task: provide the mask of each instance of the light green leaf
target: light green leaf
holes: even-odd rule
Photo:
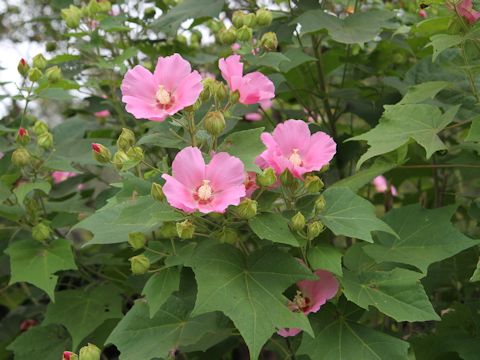
[[[179,290],[180,280],[180,272],[178,268],[174,267],[170,267],[154,274],[148,280],[143,289],[142,294],[146,296],[150,312],[150,318],[153,318],[154,316],[160,308],[170,296],[173,292]]]
[[[283,54],[279,52],[267,52],[260,56],[249,54],[245,56],[245,60],[251,65],[257,67],[262,66],[270,68],[280,72],[280,67],[285,63],[290,63],[290,59]]]
[[[472,123],[465,140],[466,141],[480,142],[480,116],[476,116],[472,121]]]
[[[377,161],[367,169],[363,169],[356,172],[355,174],[334,183],[331,187],[347,187],[355,192],[357,191],[365,185],[371,182],[374,178],[387,172],[395,168],[397,164],[382,162],[384,161]]]
[[[13,191],[17,198],[17,202],[23,207],[23,202],[25,198],[31,191],[36,190],[40,190],[44,192],[44,193],[48,195],[51,189],[51,185],[49,182],[43,181],[37,181],[39,182],[28,183],[24,183],[19,186]]]
[[[71,270],[77,268],[75,264],[71,246],[67,240],[61,239],[56,239],[46,246],[39,242],[34,240],[25,240],[13,242],[5,251],[10,257],[11,277],[10,284],[21,282],[27,282],[36,286],[45,291],[53,301],[54,299],[54,291],[58,277],[55,273],[62,270]]]
[[[347,318],[351,314],[345,313],[339,313],[333,304],[327,302],[318,313],[310,317],[312,321],[315,335],[315,339],[304,334],[301,345],[296,353],[300,355],[308,355],[311,360],[341,360],[345,359],[366,360],[404,360],[408,358],[408,352],[409,344],[402,340],[378,331],[373,330]]]
[[[480,259],[479,262],[478,261],[477,266],[473,274],[469,280],[471,282],[476,282],[480,281]]]
[[[464,41],[464,37],[459,35],[441,34],[437,34],[430,37],[431,42],[426,46],[432,46],[433,48],[432,62],[436,60],[440,53],[449,48],[460,45]]]
[[[73,97],[69,92],[62,88],[47,88],[38,92],[37,96],[40,98],[45,99],[59,101],[69,101],[73,99]]]
[[[425,82],[417,85],[411,86],[406,94],[398,104],[417,104],[429,99],[433,99],[438,93],[448,87],[451,83],[444,81],[431,81],[429,82]]]
[[[83,339],[108,319],[122,318],[122,299],[118,291],[112,286],[107,285],[93,288],[86,291],[82,289],[60,291],[56,293],[56,302],[48,305],[43,325],[55,323],[63,325],[69,332],[72,337],[73,344],[72,349],[77,349]]]
[[[297,67],[309,62],[317,61],[316,58],[306,54],[301,48],[290,48],[283,54],[288,58],[289,62],[282,62],[279,64],[280,70],[284,73],[288,72]]]
[[[227,245],[217,245],[198,249],[189,262],[194,271],[198,286],[197,300],[193,314],[207,313],[213,311],[221,311],[231,319],[244,339],[250,351],[250,359],[257,359],[262,347],[276,330],[282,328],[298,328],[303,329],[311,333],[311,329],[307,318],[301,313],[296,313],[289,310],[287,305],[289,301],[282,294],[285,289],[296,282],[303,279],[314,279],[311,273],[295,259],[288,254],[272,248],[265,248],[251,254],[246,258],[237,248]]]
[[[374,206],[368,201],[357,195],[348,188],[342,187],[331,187],[324,192],[326,205],[320,214],[320,217],[325,226],[331,230],[336,235],[342,235],[370,242],[374,242],[371,235],[371,231],[378,231],[387,232],[395,235],[395,232],[385,223],[376,217]]]
[[[426,273],[429,265],[452,256],[468,248],[479,244],[480,242],[466,237],[451,224],[451,219],[456,210],[456,206],[450,206],[429,210],[423,208],[418,205],[411,205],[395,209],[387,213],[384,219],[398,234],[398,238],[383,233],[378,235],[378,241],[373,245],[367,245],[364,249],[367,254],[378,262],[397,262],[412,265]]]
[[[299,245],[297,240],[290,230],[289,225],[289,221],[280,214],[272,213],[263,213],[254,217],[249,220],[249,225],[256,235],[262,239],[266,239],[277,243],[281,243],[298,247]]]
[[[261,141],[260,136],[264,128],[256,128],[253,129],[235,132],[227,136],[223,141],[219,148],[219,151],[225,151],[232,155],[241,159],[245,166],[245,171],[258,171],[258,166],[254,164],[254,161],[259,154],[266,148]]]
[[[316,270],[319,269],[327,270],[340,277],[343,275],[342,266],[342,254],[339,250],[334,247],[330,245],[317,245],[309,250],[307,254],[308,261],[311,267]]]
[[[307,34],[326,29],[333,40],[342,43],[347,44],[364,43],[372,40],[380,33],[383,28],[388,26],[388,20],[394,17],[394,13],[386,11],[379,11],[357,12],[348,16],[344,20],[332,15],[328,14],[322,9],[315,9],[306,11],[292,22],[301,24],[301,34]]]

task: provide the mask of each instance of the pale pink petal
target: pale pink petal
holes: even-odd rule
[[[191,190],[196,190],[196,188],[202,184],[202,180],[206,179],[205,174],[205,162],[199,149],[195,147],[186,147],[177,154],[172,164],[172,176]]]
[[[395,186],[392,185],[391,188],[391,192],[392,196],[396,197],[398,196],[398,192]]]
[[[231,80],[232,76],[242,77],[243,73],[243,65],[240,61],[240,55],[232,55],[224,59],[225,58],[220,59],[218,65],[221,71],[222,76],[225,80],[231,87]]]
[[[159,57],[154,73],[154,77],[156,85],[163,85],[166,89],[173,92],[185,76],[186,77],[191,73],[191,67],[189,62],[182,58],[179,54],[176,53],[172,55],[165,57]]]
[[[271,108],[272,106],[272,102],[273,104],[272,100],[268,99],[266,100],[264,100],[260,101],[260,105],[262,109],[267,110]]]
[[[171,206],[182,210],[189,213],[194,212],[196,207],[196,203],[194,199],[190,190],[183,184],[170,175],[164,174],[162,176],[166,181],[163,187],[163,191],[168,202]]]
[[[122,82],[121,89],[123,97],[131,97],[140,99],[146,102],[154,104],[155,94],[157,90],[157,85],[151,72],[142,66],[138,65],[126,73],[124,78]],[[122,101],[127,102],[123,98]]]
[[[203,89],[203,86],[201,82],[202,79],[200,74],[196,71],[194,71],[189,74],[179,81],[175,94],[176,98],[176,102],[180,104],[182,108],[192,105],[195,103]]]
[[[245,179],[244,183],[246,191],[246,197],[250,198],[253,194],[259,187],[256,183],[256,173],[252,172],[247,172],[245,176]]]
[[[315,273],[319,279],[317,280],[304,280],[297,283],[297,285],[305,298],[309,298],[310,302],[309,306],[304,313],[306,314],[318,312],[321,306],[325,304],[326,301],[334,297],[338,291],[339,285],[337,280],[330,272],[320,269],[315,271]]]
[[[232,186],[218,193],[215,193],[213,200],[204,208],[211,209],[210,211],[222,213],[226,210],[228,206],[232,205],[237,206],[240,202],[242,198],[246,195],[245,185],[243,183],[240,185]],[[199,210],[202,211],[202,205],[199,204]]]
[[[244,178],[245,170],[244,165],[240,159],[232,156],[225,152],[214,154],[210,162],[205,169],[205,179],[210,180],[212,188],[216,192],[227,190],[233,186],[244,186]]]
[[[253,113],[248,113],[244,115],[245,120],[252,121],[261,121],[263,117],[262,116],[260,113],[252,112]]]
[[[388,184],[386,179],[384,176],[380,175],[380,176],[375,177],[372,182],[376,190],[376,191],[381,193],[386,192],[388,188]]]
[[[274,91],[275,91],[274,85],[268,77],[259,72],[253,72],[243,76],[241,85],[238,89],[240,93],[240,103],[245,104],[253,104],[272,99],[275,95]]]
[[[317,132],[311,136],[308,149],[303,156],[304,166],[307,172],[320,170],[324,166],[328,164],[332,159],[336,152],[336,144],[332,138],[325,133],[321,132]]]
[[[305,155],[305,150],[307,150],[310,143],[310,131],[307,124],[303,121],[299,120],[289,120],[280,124],[274,129],[273,133],[273,137],[275,141],[278,145],[282,153],[286,156],[290,156],[293,150],[294,149],[298,149],[303,158]]]
[[[110,112],[107,110],[104,110],[96,112],[94,114],[96,117],[103,118],[110,116]]]
[[[282,329],[278,330],[277,334],[283,337],[288,337],[295,336],[301,332],[302,330],[297,328],[293,328],[289,329],[285,328],[286,329]]]
[[[237,43],[235,43],[231,45],[231,49],[233,52],[237,52],[239,49],[240,51],[241,45]]]

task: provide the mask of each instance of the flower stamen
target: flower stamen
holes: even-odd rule
[[[293,149],[291,154],[289,158],[289,161],[295,166],[301,166],[303,162],[303,161],[299,153],[299,149],[295,149],[297,148]]]

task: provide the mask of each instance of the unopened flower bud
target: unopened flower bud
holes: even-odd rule
[[[36,121],[33,127],[33,132],[37,135],[39,135],[45,132],[48,132],[49,130],[48,126],[43,122],[38,120],[39,121]]]
[[[232,16],[232,22],[237,29],[242,27],[244,24],[245,13],[241,11],[235,11]]]
[[[100,360],[102,351],[96,346],[92,344],[88,343],[88,345],[81,348],[79,352],[79,360]]]
[[[52,231],[50,227],[41,221],[40,223],[36,224],[32,229],[32,236],[35,240],[40,241],[44,241],[49,238]]]
[[[31,157],[28,151],[24,148],[19,148],[12,153],[12,157],[11,159],[12,163],[16,166],[21,167],[25,166],[29,164],[31,160]]]
[[[57,66],[52,66],[46,70],[45,74],[47,78],[50,82],[57,82],[61,80],[63,78],[61,69]]]
[[[117,170],[121,170],[126,162],[129,161],[129,157],[128,156],[124,151],[120,150],[118,150],[114,155],[112,159],[112,162],[115,167]]]
[[[320,233],[324,231],[325,228],[322,222],[318,221],[316,221],[309,223],[307,226],[307,238],[308,240],[312,240],[317,237]]]
[[[45,149],[50,149],[53,145],[53,137],[51,133],[49,132],[44,132],[37,136],[37,144],[41,147]]]
[[[102,11],[102,9],[99,2],[96,0],[90,0],[90,1],[86,7],[85,10],[87,15],[91,18],[95,17],[95,16],[97,13]]]
[[[300,231],[304,228],[306,223],[304,215],[300,212],[297,212],[292,218],[290,223],[291,227],[294,231]]]
[[[63,359],[61,360],[79,360],[78,355],[70,351],[64,351],[63,354]]]
[[[128,238],[129,236],[128,242],[131,247],[135,250],[138,250],[144,248],[147,241],[145,234],[140,232],[136,232],[132,233],[129,233]]]
[[[109,149],[102,145],[98,143],[92,143],[91,148],[92,146],[93,157],[94,155],[95,160],[99,162],[100,163],[106,163],[110,162],[111,157],[111,153]]]
[[[237,39],[237,35],[236,31],[233,27],[229,27],[231,28],[224,30],[219,33],[219,38],[222,43],[222,44],[229,45],[233,44],[236,40]]]
[[[43,55],[42,54],[38,54],[32,58],[32,66],[37,68],[41,70],[45,69],[47,65],[47,61]]]
[[[138,146],[133,146],[135,147],[131,147],[127,152],[127,155],[129,158],[139,162],[143,160],[144,158],[144,153],[142,148]]]
[[[243,25],[249,27],[249,28],[253,28],[257,25],[257,21],[256,16],[254,13],[247,13],[249,14],[245,14],[243,20]]]
[[[304,185],[308,192],[311,193],[317,193],[323,189],[324,188],[324,184],[322,180],[317,176],[311,175],[305,176],[305,180]]]
[[[155,17],[156,12],[155,7],[149,7],[145,9],[143,14],[145,19],[151,19]]]
[[[160,227],[159,231],[159,235],[163,238],[169,239],[177,236],[177,228],[176,223],[172,222],[164,222],[162,226]]]
[[[98,11],[107,13],[107,12],[111,11],[112,7],[112,6],[110,2],[111,1],[107,1],[103,0],[99,1],[97,0],[98,6],[99,4],[100,10]]]
[[[16,140],[16,142],[22,145],[25,145],[29,143],[30,141],[30,137],[28,132],[25,128],[21,127],[20,127],[17,133]]]
[[[193,43],[197,43],[197,44],[201,43],[201,41],[203,36],[201,32],[195,29],[191,31],[191,42]]]
[[[122,150],[126,151],[135,144],[136,141],[134,132],[131,130],[127,128],[122,128],[122,131],[117,140],[117,147]]]
[[[273,32],[266,32],[261,38],[260,43],[261,47],[267,51],[274,51],[278,46],[278,42],[276,34]]]
[[[252,36],[252,29],[245,25],[238,29],[237,32],[237,39],[241,41],[247,41],[251,40]]]
[[[25,59],[21,58],[18,64],[17,69],[20,74],[22,77],[26,77],[28,75],[30,67],[26,61]]]
[[[239,239],[239,234],[233,229],[226,227],[222,227],[224,228],[220,231],[216,232],[212,234],[213,238],[218,239],[219,242],[224,243],[231,244],[235,244]]]
[[[202,101],[205,101],[209,99],[214,93],[214,88],[216,81],[215,79],[209,77],[207,78],[202,80],[203,88],[203,90],[200,96]]]
[[[256,178],[257,184],[263,187],[269,187],[275,184],[277,180],[277,178],[274,169],[269,167],[263,170],[261,174],[257,174]]]
[[[258,25],[261,26],[267,26],[271,25],[272,21],[272,14],[269,10],[262,8],[263,9],[258,9],[256,12],[256,20]]]
[[[52,52],[56,50],[57,46],[55,42],[51,41],[52,42],[47,42],[46,45],[46,51],[48,52]]]
[[[220,102],[224,100],[227,96],[228,95],[228,91],[226,86],[223,82],[217,81],[216,81],[213,87],[213,93],[214,99],[218,102]]]
[[[130,258],[129,260],[131,264],[131,270],[134,275],[141,275],[145,273],[149,270],[150,266],[150,262],[148,258],[144,255],[142,254]]]
[[[324,196],[322,195],[317,198],[314,205],[315,209],[315,213],[319,213],[325,208],[326,204],[326,202]]]
[[[68,27],[73,29],[78,28],[82,15],[82,10],[74,5],[70,5],[69,8],[63,9],[61,11],[61,16],[62,18],[65,22],[67,26]]]
[[[162,186],[160,184],[153,182],[151,188],[151,195],[155,200],[160,201],[162,201],[166,198],[165,197]]]
[[[245,198],[236,208],[236,212],[239,218],[244,219],[249,219],[253,217],[257,214],[257,203],[256,201],[249,198]]]
[[[182,239],[192,239],[195,231],[195,225],[191,222],[188,220],[184,220],[186,221],[176,223],[176,225],[177,235]]]
[[[40,69],[36,68],[31,68],[28,73],[28,77],[30,81],[35,82],[37,82],[42,76],[43,75]]]
[[[285,169],[280,175],[280,180],[282,184],[282,185],[287,186],[293,185],[295,182],[295,178],[288,169]]]
[[[204,121],[204,127],[206,131],[214,137],[218,137],[225,129],[226,125],[224,117],[221,111],[211,111],[206,114]]]
[[[235,91],[231,92],[230,93],[230,101],[232,104],[236,104],[239,100],[240,98],[240,94],[238,90]]]

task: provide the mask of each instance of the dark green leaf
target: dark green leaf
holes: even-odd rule
[[[262,239],[266,239],[273,242],[286,244],[294,246],[299,246],[299,245],[297,240],[290,230],[289,225],[289,221],[280,214],[272,213],[262,213],[249,220],[250,227],[255,233],[258,236]]]

